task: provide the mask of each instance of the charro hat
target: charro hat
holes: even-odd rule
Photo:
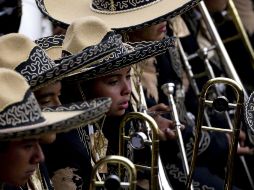
[[[36,40],[35,41],[36,44],[41,47],[52,60],[57,60],[61,59],[62,55],[62,49],[63,41],[65,36],[62,34],[60,35],[55,35],[43,37]]]
[[[0,84],[1,88],[0,99],[0,140],[9,140],[16,139],[33,138],[48,132],[60,132],[67,131],[97,120],[101,118],[108,111],[111,104],[111,98],[106,98],[94,99],[89,102],[85,102],[78,104],[72,104],[68,106],[62,106],[43,112],[42,112],[38,103],[25,78],[15,71],[9,69],[1,68],[0,71]]]
[[[64,58],[60,58],[54,61],[48,56],[44,50],[29,38],[22,34],[12,33],[0,37],[0,67],[9,68],[14,70],[18,72],[24,76],[27,80],[32,89],[35,90],[41,87],[60,79],[73,70],[81,65],[91,62],[98,58],[100,56],[102,56],[109,51],[111,51],[118,42],[118,40],[111,35],[107,35],[104,39],[100,39],[92,46],[87,47],[84,49],[72,59],[72,56],[68,56]]]
[[[140,28],[146,25],[156,24],[160,22],[174,17],[185,12],[195,6],[200,0],[142,0],[138,1],[128,0],[77,0],[73,1],[65,0],[36,0],[37,5],[43,14],[47,16],[54,22],[59,25],[66,28],[77,18],[89,16],[96,16],[104,20],[108,24],[110,28],[114,29],[118,29],[129,30]]]
[[[64,79],[76,81],[81,80],[86,80],[105,75],[125,67],[139,62],[150,57],[163,53],[167,50],[175,47],[175,37],[167,37],[160,41],[145,41],[132,43],[128,42],[124,43],[120,34],[116,35],[117,39],[118,37],[119,42],[112,51],[105,55],[88,64],[79,65],[82,66],[78,69],[76,69]],[[86,17],[77,19],[69,26],[66,32],[65,38],[63,42],[63,54],[66,56],[74,55],[80,52],[84,45],[93,45],[92,43],[88,44],[86,39],[90,39],[91,41],[91,34],[95,33],[99,36],[104,37],[111,29],[103,20],[93,16],[89,16],[91,17]]]

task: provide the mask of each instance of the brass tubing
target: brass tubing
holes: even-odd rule
[[[121,182],[120,185],[122,187],[129,187],[130,190],[135,190],[136,188],[137,178],[137,174],[135,166],[129,159],[121,156],[114,155],[110,155],[103,158],[96,163],[93,168],[91,177],[90,190],[93,190],[97,188],[95,187],[99,187],[104,186],[105,182],[103,181],[97,181],[96,176],[96,174],[100,166],[104,164],[111,163],[115,163],[119,164],[119,175],[120,173],[120,165],[122,165],[128,170],[129,178],[129,182]]]
[[[149,167],[151,171],[151,189],[157,189],[159,184],[158,183],[158,166],[159,148],[159,144],[158,127],[156,123],[152,117],[144,113],[138,112],[131,112],[127,114],[126,114],[122,121],[120,125],[119,134],[119,155],[124,156],[125,148],[125,141],[124,136],[126,136],[125,133],[125,127],[128,122],[132,120],[137,119],[143,120],[148,123],[148,127],[150,127],[152,132],[152,134],[151,149],[152,153],[151,166]]]
[[[237,103],[236,103],[234,120],[233,121],[233,128],[229,131],[225,131],[231,133],[231,140],[226,170],[225,176],[225,180],[224,189],[227,190],[231,190],[232,188],[232,180],[234,160],[235,155],[237,151],[238,141],[239,134],[240,130],[241,119],[244,102],[244,94],[242,86],[235,81],[231,79],[223,77],[219,77],[217,78],[211,79],[206,83],[202,89],[199,99],[199,108],[196,127],[195,132],[195,140],[193,150],[192,161],[191,159],[190,173],[187,179],[187,189],[190,189],[191,181],[192,183],[193,173],[195,168],[197,156],[201,134],[201,130],[205,128],[205,130],[209,130],[209,127],[204,127],[203,124],[204,115],[204,111],[206,104],[206,95],[210,87],[219,83],[223,83],[230,86],[234,89],[236,96]],[[215,129],[211,127],[212,130],[216,130],[217,129]],[[220,132],[223,130],[217,130],[220,131]]]

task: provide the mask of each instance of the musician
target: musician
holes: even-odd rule
[[[239,141],[240,145],[240,148],[238,148],[238,155],[235,160],[235,171],[239,171],[234,173],[234,183],[239,187],[245,189],[250,189],[250,183],[249,179],[246,174],[246,171],[243,166],[242,158],[246,161],[246,166],[250,173],[250,180],[253,180],[253,172],[252,168],[253,158],[253,145],[252,136],[250,133],[246,133],[245,123],[243,121],[243,126],[240,132],[240,137]],[[247,94],[253,91],[253,85],[249,79],[253,74],[252,61],[249,56],[245,49],[243,42],[239,39],[230,41],[224,44],[228,53],[241,80],[246,90]],[[210,39],[206,35],[206,30],[201,27],[197,27],[200,22],[195,22],[199,16],[195,17],[196,16],[192,17],[189,15],[193,15],[193,12],[189,12],[185,14],[184,13],[183,17],[187,24],[190,31],[189,37],[185,37],[181,40],[183,44],[184,49],[188,54],[192,54],[200,47],[208,47],[214,43],[203,39]],[[226,7],[222,6],[221,8],[212,11],[209,6],[207,7],[211,15],[214,20],[215,24],[222,39],[227,39],[232,36],[238,33],[236,30],[236,26],[232,25],[232,15],[228,14],[222,20],[221,13],[226,9],[228,5]],[[253,12],[252,1],[242,1],[234,0],[235,5],[238,9],[240,15],[250,15],[245,17],[247,22],[251,22],[251,15]],[[226,72],[222,68],[221,66],[215,66],[213,63],[213,68],[217,76],[221,75],[224,76]],[[220,119],[218,121],[219,116],[215,116],[215,127],[219,123],[225,124],[225,121]],[[230,99],[231,95],[226,88],[223,92]],[[218,65],[219,61],[220,60],[216,61],[216,56],[212,57],[212,61]],[[189,46],[191,40],[192,47],[195,43],[195,49]],[[192,64],[193,66],[198,64],[198,60],[195,59],[195,64]],[[251,29],[250,23],[247,32],[249,33]],[[192,104],[185,104],[190,108]],[[201,30],[198,30],[203,32],[198,32],[197,28]],[[202,34],[204,35],[197,35]]]
[[[106,143],[102,146],[102,150],[106,151],[106,155],[113,155],[118,154],[119,136],[119,127],[122,119],[126,113],[133,110],[130,100],[131,92],[131,67],[126,67],[120,69],[105,76],[98,76],[94,79],[86,80],[80,82],[81,92],[79,95],[81,99],[81,96],[87,100],[97,97],[111,97],[113,101],[110,110],[107,115],[107,117],[94,128],[89,127],[89,131],[87,134],[90,144],[91,156],[95,159],[93,155],[95,150],[99,152],[101,150],[97,150],[91,146],[91,139],[95,138],[101,129],[103,133],[97,137]],[[173,122],[165,120],[159,121],[160,125],[163,121],[164,125],[159,127],[164,127],[165,131],[160,131],[160,139],[175,139],[175,135],[170,128],[174,127]],[[149,188],[149,178],[147,172],[138,174],[139,182],[138,181],[139,189],[145,189]],[[143,164],[149,165],[150,155],[146,149],[140,152],[135,152],[140,156],[134,158]],[[103,173],[116,174],[116,168],[108,166],[108,171],[100,171],[103,179]],[[158,106],[151,109],[151,110],[155,110],[163,108],[165,109],[163,105]],[[75,85],[71,83],[72,90]],[[144,158],[144,154],[147,155]],[[63,90],[63,95],[65,93]]]
[[[96,160],[91,160],[92,153],[86,138],[90,138],[84,127],[82,127],[77,130],[73,130],[68,133],[58,135],[55,142],[49,146],[44,147],[46,158],[46,164],[48,168],[50,176],[53,182],[55,189],[61,189],[65,188],[70,189],[74,188],[77,189],[88,189],[90,180],[91,171],[92,167]],[[88,17],[89,18],[80,19],[74,22],[68,29],[66,35],[66,41],[63,42],[62,46],[67,49],[67,45],[72,44],[74,48],[69,48],[69,52],[76,56],[79,51],[83,50],[89,52],[96,48],[100,45],[104,47],[102,52],[97,52],[96,50],[94,57],[101,57],[100,53],[105,55],[104,48],[106,52],[105,46],[109,49],[112,45],[117,46],[117,39],[121,37],[118,35],[114,35],[114,32],[110,30],[104,22],[96,18]],[[145,51],[148,47],[156,50],[156,46],[159,42],[152,44],[148,43],[149,47],[143,46],[141,60],[152,55]],[[74,91],[68,91],[73,95],[65,97],[67,98],[69,104],[74,101],[70,99],[76,98]],[[160,51],[164,49],[169,48],[172,44],[162,45]],[[68,103],[63,98],[65,94],[63,89],[62,95],[61,95],[63,102]],[[70,41],[77,38],[70,38],[70,36],[76,37],[81,41]],[[108,42],[116,44],[104,44],[107,39],[111,40]],[[136,60],[128,61],[128,64],[133,64]],[[82,57],[83,65],[89,64],[89,62],[85,62]],[[76,53],[70,50],[77,49],[77,52]],[[136,50],[132,52],[130,56],[137,52]],[[84,46],[88,44],[91,44],[86,48]],[[61,88],[61,86],[58,86],[57,91]],[[98,40],[95,41],[94,34]],[[90,30],[85,30],[90,26]],[[106,59],[104,62],[109,64]],[[50,104],[50,102],[45,102],[46,104]],[[116,53],[111,51],[108,53]],[[92,61],[100,61],[96,59]],[[94,30],[91,29],[94,25]],[[41,95],[38,92],[38,97]],[[123,59],[127,57],[124,55]],[[57,40],[51,40],[54,42]],[[94,46],[91,46],[93,42]],[[142,56],[146,56],[143,59]],[[120,65],[118,69],[122,67]],[[41,89],[45,92],[42,87]],[[93,39],[93,41],[89,40]],[[64,179],[68,178],[68,180]]]
[[[151,102],[158,103],[162,103],[167,104],[167,98],[162,92],[160,88],[162,84],[170,82],[174,82],[176,87],[182,87],[182,79],[183,69],[179,65],[174,67],[171,63],[170,56],[169,52],[164,55],[159,56],[154,59],[154,62],[148,62],[147,65],[144,65],[142,73],[143,73],[144,88],[147,96],[148,101],[152,106]],[[218,136],[210,135],[204,132],[204,137],[209,143],[204,143],[201,152],[200,150],[201,156],[203,152],[203,159],[207,161],[206,164],[202,163],[199,168],[196,169],[196,174],[194,178],[195,182],[194,188],[198,188],[202,189],[202,187],[207,185],[212,188],[218,189],[223,187],[223,180],[216,176],[211,173],[207,167],[208,163],[210,165],[211,161],[212,160],[208,161],[211,156],[207,152],[211,154],[215,153],[212,147],[217,147],[216,151],[219,151],[224,154],[216,154],[221,155],[216,158],[214,156],[213,160],[219,159],[221,164],[227,160],[223,159],[226,158],[228,142],[226,135],[218,134]],[[181,162],[179,162],[179,158],[171,155],[178,154],[177,144],[175,140],[175,142],[162,142],[160,147],[161,151],[161,156],[164,163],[168,169],[169,178],[173,188],[184,188],[184,184],[180,185],[184,180],[184,174],[181,168]],[[147,39],[149,35],[143,35],[146,37],[142,38],[142,34],[152,34],[157,34],[157,39],[163,38],[163,35],[165,35],[167,23],[163,22],[165,23],[158,24],[145,29],[133,32],[128,34],[130,40],[134,39],[142,41],[143,39]],[[191,150],[190,148],[191,144],[188,140],[193,139],[191,126],[187,125],[192,122],[188,122],[187,112],[184,113],[180,113],[182,114],[181,121],[185,123],[186,127],[183,131],[183,135],[184,141],[186,144],[187,157],[191,156]],[[208,183],[201,177],[205,175],[210,177]],[[172,154],[165,154],[165,149],[169,149],[169,146]],[[157,80],[157,85],[152,82],[152,77],[155,77],[155,80]],[[177,179],[172,176],[178,176],[181,175],[181,179]],[[152,64],[154,68],[152,74],[150,67],[151,67]],[[156,99],[153,94],[157,93],[155,91],[156,90],[158,95]],[[177,109],[181,111],[179,112],[184,112],[184,109]],[[155,35],[150,38],[150,40],[155,38]],[[152,89],[151,85],[155,85]],[[179,69],[176,71],[173,69]],[[214,166],[209,166],[214,168]],[[222,167],[223,170],[223,164]]]
[[[153,4],[153,6],[156,6],[160,4],[160,3],[155,4],[157,3]],[[112,26],[112,28],[116,28],[120,26],[119,25],[117,26]],[[61,22],[61,18],[59,19],[58,17],[57,21],[58,19],[58,23],[60,19],[60,23]],[[132,20],[128,20],[127,25],[129,21],[134,20],[136,19],[130,19]],[[114,14],[110,15],[112,14],[108,14],[113,17],[114,17]],[[121,21],[122,23],[120,24],[126,24],[126,22],[123,23],[121,19]],[[98,14],[96,13],[100,14],[100,11],[99,11],[97,12],[95,13]],[[88,14],[88,12],[83,12],[82,15],[83,13]],[[130,15],[132,14],[128,12],[127,14]],[[46,7],[44,10],[45,10],[48,8]],[[113,22],[110,22],[111,25]],[[74,11],[73,11],[74,13],[76,12]],[[125,10],[124,13],[126,13]],[[117,17],[119,15],[118,13]],[[41,7],[43,7],[42,5]],[[172,9],[174,9],[173,7]],[[139,10],[141,10],[140,8]],[[154,13],[153,11],[152,13]],[[158,13],[157,11],[156,13]],[[47,14],[49,14],[48,12]],[[143,22],[142,24],[144,24]],[[224,139],[226,139],[225,137]],[[66,25],[66,22],[65,23]]]
[[[38,62],[38,67],[41,66],[39,63],[44,64],[45,67],[47,64],[51,64],[54,62],[46,54],[41,47],[37,45],[29,38],[21,34],[14,33],[16,34],[10,34],[0,37],[0,47],[1,51],[0,55],[1,63],[1,67],[9,67],[12,69],[16,69],[21,67],[21,64],[25,68],[30,67],[33,63],[32,58],[36,59]],[[96,104],[84,107],[89,104],[86,102],[77,104],[73,103],[72,108],[68,106],[61,105],[61,103],[59,100],[59,96],[61,93],[61,84],[58,74],[63,73],[63,76],[67,74],[68,70],[64,69],[65,70],[59,71],[62,69],[58,68],[59,73],[57,74],[51,74],[48,83],[44,83],[36,82],[32,81],[33,76],[39,76],[43,78],[43,72],[40,72],[41,70],[37,68],[27,74],[25,71],[23,75],[27,77],[27,81],[31,84],[35,96],[41,108],[50,107],[54,106],[54,109],[66,109],[64,110],[74,111],[79,108],[85,109],[89,109],[86,114],[88,113],[97,115],[101,111],[95,112],[94,110],[100,107],[104,110],[108,106],[105,106],[109,103],[100,100],[93,102]],[[54,189],[50,180],[48,172],[45,166],[44,162],[41,162],[37,170],[32,177],[32,185],[36,185],[36,187],[32,187],[36,189],[36,190],[45,189],[49,190]],[[47,49],[48,47],[51,51],[55,46],[56,50],[60,45],[56,43],[59,42],[59,36],[46,38],[47,39],[40,41],[44,41],[49,40],[46,43]],[[44,144],[48,144],[53,142],[56,137],[55,133],[47,133],[47,135],[41,135],[40,139],[40,143]],[[14,60],[8,55],[11,53],[18,53],[22,56],[16,56]],[[10,185],[3,188],[6,190],[17,188]],[[49,73],[51,67],[46,67],[45,73]],[[82,123],[86,123],[85,117]],[[23,70],[16,70],[22,73]],[[89,117],[92,120],[97,119]],[[37,52],[32,50],[37,49]],[[85,158],[88,157],[85,153]],[[53,54],[50,55],[54,58]],[[60,104],[62,108],[59,108]],[[84,164],[84,170],[86,165]],[[50,66],[56,65],[54,64]],[[67,66],[69,69],[71,68]],[[73,110],[73,106],[75,109]],[[25,186],[22,188],[26,188]]]
[[[40,165],[44,160],[44,155],[40,143],[43,139],[45,135],[60,132],[67,131],[84,123],[86,119],[85,117],[88,110],[79,112],[70,110],[59,113],[56,109],[52,109],[51,113],[46,112],[42,112],[37,101],[26,80],[21,74],[9,69],[1,68],[0,72],[1,86],[5,93],[1,93],[1,121],[0,140],[0,186],[1,190],[12,186],[18,190],[25,189],[38,190],[51,189],[45,180],[45,176],[39,170]],[[85,119],[81,121],[80,116]]]
[[[180,82],[180,87],[182,82],[185,84],[184,89],[188,89],[188,80],[186,83],[186,78],[183,70],[180,65],[176,65],[177,61],[174,60],[172,65],[169,64],[172,60],[172,56],[168,55],[164,55],[157,58],[156,62],[152,61],[148,62],[142,72],[144,78],[142,82],[144,81],[144,87],[146,91],[148,97],[151,97],[158,102],[158,99],[163,102],[167,101],[167,100],[163,93],[156,92],[156,82],[158,85],[158,91],[160,91],[160,86],[167,82]],[[146,30],[136,30],[138,31],[128,33],[127,39],[131,41],[144,40],[144,39],[149,40],[149,34],[150,36],[150,40],[156,39],[156,34],[159,40],[163,35],[162,34],[166,29],[167,24],[165,22],[154,26]],[[217,146],[221,147],[221,149],[226,155],[227,149],[226,147],[227,142],[227,136],[223,135],[225,136],[219,140]],[[253,152],[249,147],[240,147],[239,152],[250,154]],[[213,137],[214,141],[213,142],[217,141],[215,136],[212,133],[211,138]],[[183,24],[179,23],[180,27],[187,27]],[[155,65],[156,69],[152,68],[151,70],[151,65]],[[225,163],[221,166],[221,169],[225,168],[223,166]],[[244,137],[240,140],[244,142]],[[157,82],[155,76],[157,76],[158,80]],[[182,108],[178,110],[182,110],[180,111],[183,112]],[[223,141],[226,142],[223,146]],[[207,161],[206,165],[210,164]],[[223,181],[218,180],[219,183]],[[190,100],[193,101],[193,98]],[[225,145],[225,148],[222,148]],[[187,45],[191,45],[190,43]],[[123,35],[126,36],[126,34]],[[185,114],[180,114],[183,115]],[[218,167],[220,166],[215,166]]]

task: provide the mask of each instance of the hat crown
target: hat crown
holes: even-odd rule
[[[68,52],[72,54],[76,54],[80,52],[87,47],[99,44],[106,35],[107,33],[111,31],[111,29],[100,19],[96,17],[92,16],[88,16],[88,17],[78,19],[73,22],[68,28],[66,32],[65,37],[63,44],[63,50]]]
[[[45,51],[29,38],[22,34],[17,33],[8,34],[0,37],[0,67],[4,68],[8,68],[14,70],[18,72],[25,77],[31,87],[38,85],[44,82],[44,77],[41,76],[46,73],[56,65],[55,62],[50,59],[47,55]]]
[[[0,40],[0,67],[8,68],[13,70],[17,68],[22,62],[28,59],[29,55],[32,50],[36,45],[32,40],[28,40],[28,39],[25,35],[21,34],[11,33],[13,34],[8,34],[1,37]],[[15,56],[13,56],[13,55],[15,51]]]
[[[1,68],[0,71],[0,82],[1,90],[5,93],[0,93],[0,128],[8,128],[26,125],[29,124],[35,124],[39,122],[44,121],[44,118],[42,117],[40,108],[38,103],[33,94],[30,90],[28,85],[24,77],[18,73],[14,71],[9,69]]]

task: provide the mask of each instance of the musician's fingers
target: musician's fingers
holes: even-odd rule
[[[155,105],[149,108],[148,110],[151,111],[170,111],[170,110],[169,106],[166,105],[162,103]]]
[[[254,148],[252,148],[245,146],[247,147],[238,147],[237,152],[237,153],[241,155],[247,155],[245,154],[249,155],[253,155],[254,153]]]
[[[177,138],[177,136],[175,132],[175,131],[172,130],[168,128],[165,130],[165,134],[168,140],[172,140]]]

